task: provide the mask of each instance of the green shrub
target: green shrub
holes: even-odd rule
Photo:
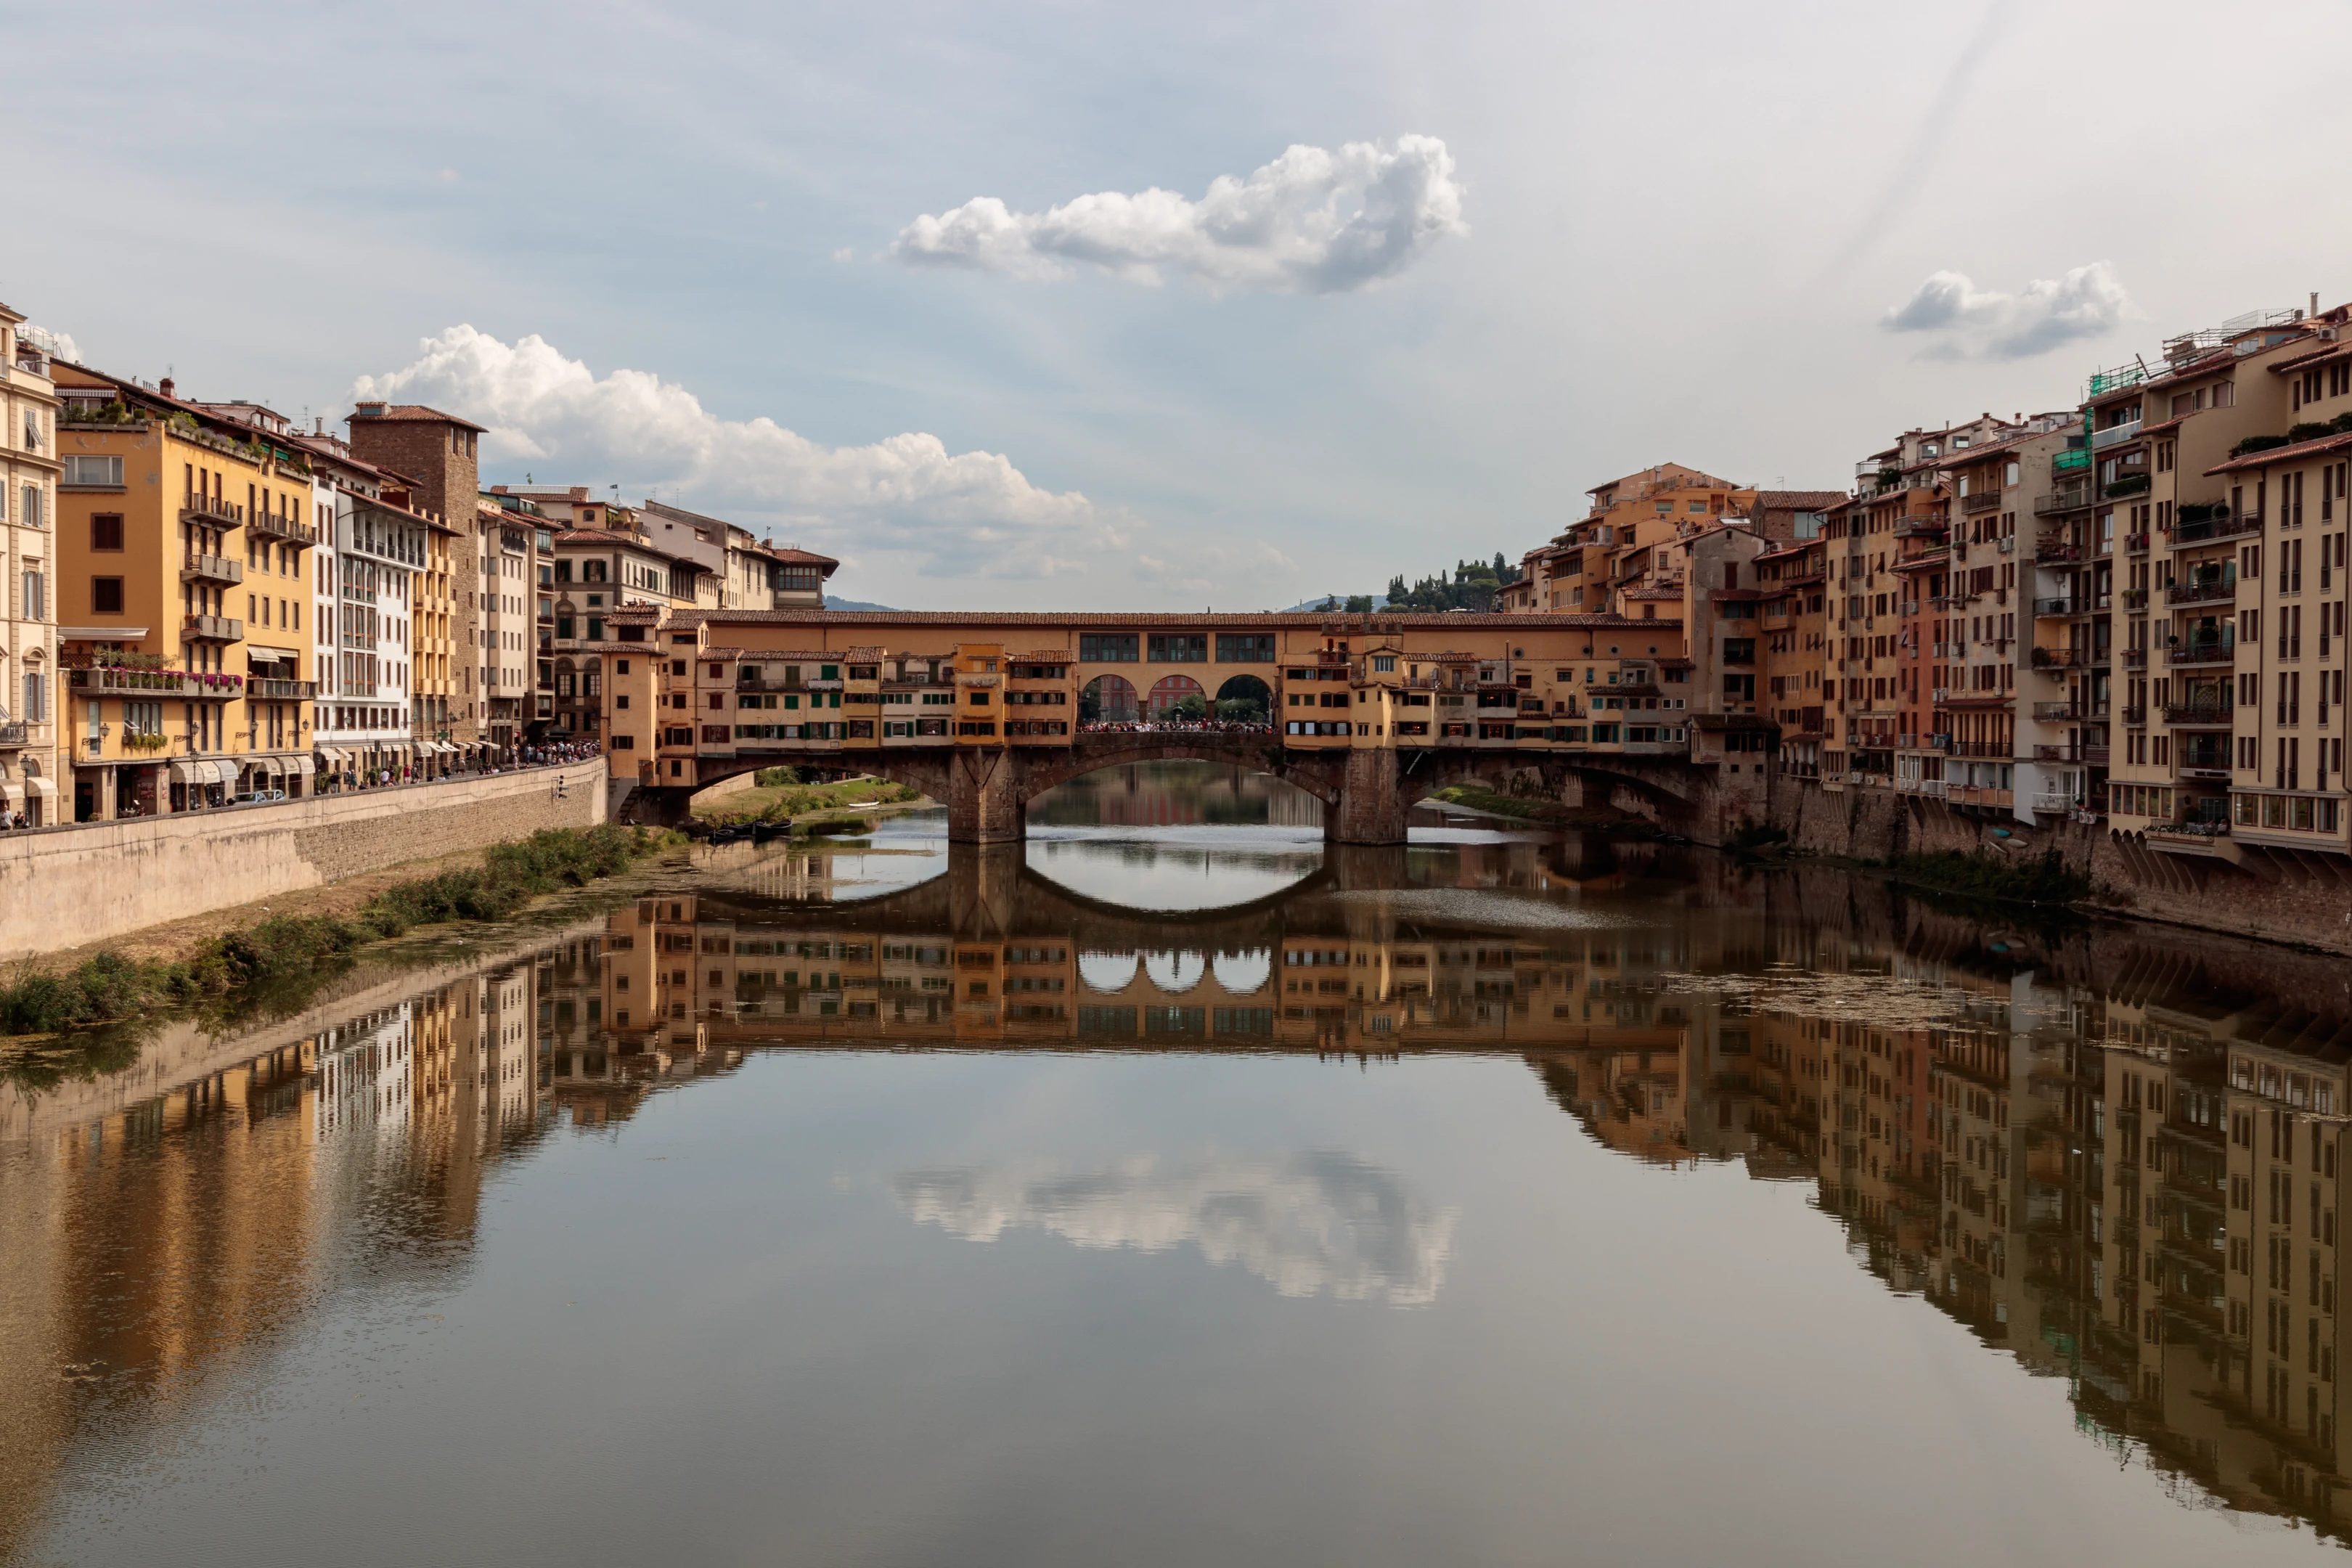
[[[2328,422],[2305,421],[2292,425],[2286,434],[2286,441],[2290,444],[2322,438],[2335,433],[2334,427]]]

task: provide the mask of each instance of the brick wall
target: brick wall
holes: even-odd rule
[[[223,909],[416,859],[488,846],[548,827],[585,827],[605,820],[606,790],[602,767],[588,763],[258,806],[0,836],[0,962],[106,940],[143,927]]]

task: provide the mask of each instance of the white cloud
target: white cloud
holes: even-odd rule
[[[1454,161],[1440,138],[1410,135],[1399,138],[1391,151],[1370,142],[1347,143],[1336,152],[1297,144],[1245,178],[1221,174],[1200,201],[1155,187],[1135,194],[1107,192],[1080,196],[1041,214],[1016,213],[996,196],[978,197],[939,216],[920,216],[899,232],[888,254],[909,265],[936,265],[1036,276],[1059,276],[1069,263],[1090,264],[1139,282],[1159,284],[1167,269],[1216,287],[1334,293],[1370,285],[1398,274],[1443,237],[1466,233]]]
[[[909,1173],[893,1182],[897,1200],[909,1217],[973,1241],[993,1242],[1011,1227],[1036,1227],[1085,1248],[1161,1252],[1190,1243],[1213,1265],[1237,1264],[1290,1298],[1319,1295],[1405,1306],[1433,1301],[1449,1261],[1455,1213],[1432,1208],[1396,1174],[1348,1154],[1316,1151],[1273,1162],[1222,1157],[1167,1168],[1147,1159],[1097,1172],[1064,1173],[1007,1168]]]
[[[1001,454],[951,453],[935,435],[909,432],[860,447],[824,447],[765,417],[739,422],[713,416],[686,389],[649,373],[621,368],[601,377],[534,334],[509,344],[462,324],[423,342],[417,360],[401,370],[357,380],[353,397],[424,402],[488,426],[487,457],[530,462],[543,479],[578,482],[621,475],[632,489],[684,486],[695,509],[719,512],[754,528],[772,523],[788,538],[840,554],[854,544],[869,552],[893,552],[928,574],[1034,577],[1087,571],[1088,553],[1125,543],[1134,520],[1093,505],[1083,494],[1040,489]]]
[[[2034,357],[2070,342],[2101,335],[2138,313],[2105,260],[2073,268],[2057,279],[2033,279],[2019,294],[1978,289],[1967,275],[1945,269],[1930,274],[1903,304],[1890,309],[1880,321],[1889,332],[1943,333],[1940,351],[1994,359]]]

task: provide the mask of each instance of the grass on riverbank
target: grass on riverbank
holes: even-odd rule
[[[797,818],[819,812],[868,805],[901,805],[923,800],[921,793],[910,787],[868,777],[831,784],[795,783],[792,768],[761,770],[755,777],[755,787],[698,800],[693,809],[696,817],[714,823],[739,823]]]
[[[534,898],[616,875],[638,858],[675,842],[667,833],[607,825],[590,829],[553,829],[488,849],[481,866],[394,884],[352,915],[282,915],[211,938],[185,960],[142,962],[104,951],[63,973],[41,973],[26,967],[0,985],[0,1037],[38,1034],[129,1018],[149,1010],[264,989],[310,976],[333,960],[370,942],[400,936],[417,927],[459,920],[499,921],[510,918]]]

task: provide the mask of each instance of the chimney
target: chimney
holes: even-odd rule
[[[2309,303],[2308,315],[2312,318],[2316,318],[2318,314],[2317,302],[2319,296],[2315,290],[2309,293]]]
[[[162,395],[169,398],[174,396],[174,380],[167,374],[159,384],[158,390]]]

